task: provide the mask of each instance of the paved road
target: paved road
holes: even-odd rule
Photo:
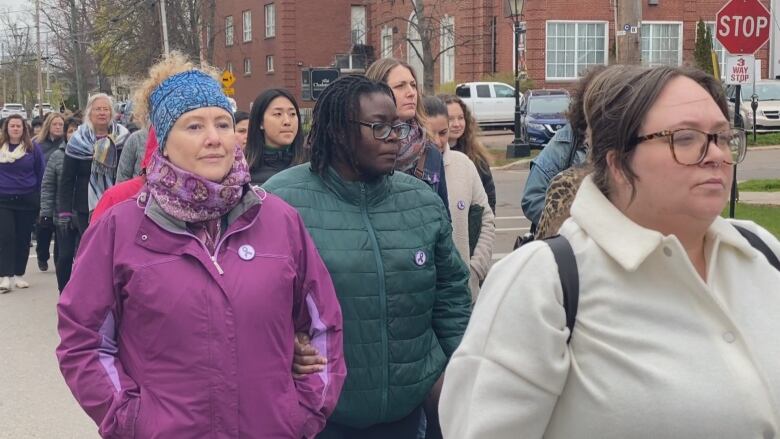
[[[97,438],[96,428],[92,422],[80,409],[64,384],[58,369],[54,353],[57,342],[55,308],[57,296],[54,272],[39,273],[34,259],[30,259],[27,278],[33,287],[26,290],[18,290],[0,296],[0,439],[18,439],[35,438],[58,439],[84,439]],[[496,259],[509,252],[516,236],[527,231],[529,225],[520,208],[520,197],[528,171],[494,171],[497,190],[497,238],[494,252]],[[740,179],[780,177],[780,150],[751,152],[740,171]]]

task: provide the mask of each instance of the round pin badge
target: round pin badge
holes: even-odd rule
[[[427,256],[425,252],[421,250],[418,250],[415,255],[415,262],[417,266],[424,266],[427,260]]]
[[[250,245],[246,244],[241,246],[238,251],[239,256],[242,260],[249,261],[253,259],[255,255],[255,249]]]
[[[464,210],[466,206],[465,202],[463,200],[459,200],[457,204],[457,208],[460,210]]]

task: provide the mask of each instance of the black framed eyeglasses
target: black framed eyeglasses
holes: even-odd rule
[[[390,135],[392,131],[397,135],[398,139],[405,139],[409,134],[411,130],[411,126],[407,123],[399,123],[394,125],[384,122],[367,122],[356,120],[351,122],[367,127],[371,128],[374,138],[378,140],[386,140]]]
[[[645,141],[663,137],[668,138],[669,146],[675,161],[682,165],[693,166],[701,164],[707,155],[710,144],[714,143],[723,151],[728,152],[731,157],[731,164],[741,163],[745,157],[747,149],[746,135],[744,130],[737,128],[731,128],[715,133],[708,133],[692,128],[682,128],[673,130],[666,130],[646,135],[636,137],[633,143],[637,145]]]

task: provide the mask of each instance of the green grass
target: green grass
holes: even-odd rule
[[[745,192],[780,192],[780,179],[762,179],[760,180],[749,180],[738,184],[739,190]]]
[[[506,157],[506,149],[491,149],[493,148],[487,150],[491,156],[492,162],[491,166],[498,167],[503,166],[521,159],[532,159],[536,157],[542,150],[536,149],[531,149],[531,154],[529,157],[508,159]]]
[[[741,204],[738,203],[735,210],[735,218],[742,219],[751,220],[755,222],[768,230],[776,236],[780,238],[780,206]],[[728,206],[723,212],[722,217],[728,217]]]
[[[776,145],[780,145],[780,132],[776,133],[767,133],[757,134],[757,138],[755,142],[753,140],[753,136],[752,131],[748,131],[747,134],[748,146],[759,146]]]

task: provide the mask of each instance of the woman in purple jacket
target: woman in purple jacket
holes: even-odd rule
[[[13,288],[26,288],[30,285],[23,279],[28,259],[31,234],[40,204],[40,188],[45,167],[43,155],[39,147],[33,144],[27,124],[21,116],[13,115],[5,119],[0,136],[0,294],[9,292]]]
[[[136,97],[142,114],[147,103],[160,147],[148,170],[146,185],[137,196],[113,207],[86,230],[71,276],[58,304],[60,344],[57,353],[64,378],[83,409],[94,419],[103,438],[312,438],[321,430],[337,401],[346,373],[343,357],[341,313],[329,274],[297,212],[275,196],[251,188],[246,160],[237,144],[230,105],[215,79],[174,54],[155,66]],[[312,344],[327,361],[320,372],[298,376],[292,374],[294,332],[307,332]]]

